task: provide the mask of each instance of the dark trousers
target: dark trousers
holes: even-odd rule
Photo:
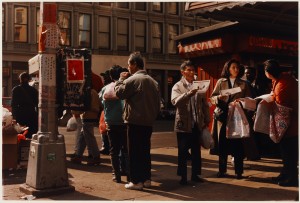
[[[244,151],[242,139],[227,139],[226,136],[226,124],[223,124],[221,128],[221,129],[219,137],[219,172],[224,173],[228,172],[227,171],[227,163],[228,155],[231,154],[234,158],[235,170],[235,174],[243,174],[243,167]]]
[[[151,154],[150,156],[151,143],[152,127],[148,126],[144,126],[138,125],[128,124],[127,133],[128,148],[130,172],[130,181],[134,183],[135,184],[140,182],[144,182],[151,179]]]
[[[281,173],[286,179],[291,180],[298,179],[298,170],[297,166],[298,162],[298,137],[289,137],[287,138],[283,138],[279,144],[283,163],[283,167],[281,171]]]
[[[116,176],[120,176],[120,173],[121,165],[125,164],[123,165],[126,167],[121,169],[125,170],[126,174],[129,174],[129,169],[127,143],[126,130],[126,126],[124,125],[107,125],[107,131],[109,142],[109,148],[111,159],[112,167],[114,172]],[[119,158],[120,152],[124,158],[124,160],[122,160],[126,163],[121,163],[120,156]]]
[[[184,178],[188,177],[187,176],[187,157],[189,148],[191,148],[192,174],[192,176],[199,175],[201,175],[201,154],[199,136],[200,133],[197,127],[193,127],[192,133],[177,132],[178,155],[178,166],[177,175],[181,176]]]

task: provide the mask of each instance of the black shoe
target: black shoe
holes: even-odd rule
[[[186,178],[182,178],[179,182],[180,185],[187,185],[187,179]]]
[[[121,183],[121,176],[113,176],[112,180],[117,183]]]
[[[241,175],[243,174],[236,174],[236,179],[238,179],[239,180],[245,178]]]
[[[275,182],[284,181],[285,178],[284,175],[281,174],[276,177],[272,177],[271,179]]]
[[[221,178],[226,177],[226,173],[220,172],[218,172],[217,175],[218,178]]]
[[[298,185],[298,180],[295,179],[295,180],[286,179],[286,180],[279,181],[278,184],[279,186],[286,187],[298,187],[299,183]]]
[[[106,148],[101,148],[100,153],[104,155],[109,155],[109,150],[104,149]]]
[[[197,182],[201,183],[204,182],[204,179],[203,179],[196,175],[197,176],[192,176],[191,179],[191,181]]]
[[[87,164],[87,165],[91,166],[96,165],[100,165],[101,162],[100,157],[96,157],[98,158],[94,158],[88,159]]]

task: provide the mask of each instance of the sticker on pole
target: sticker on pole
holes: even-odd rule
[[[67,82],[70,83],[82,83],[84,80],[84,59],[82,56],[81,58],[73,59],[68,58],[67,61]]]

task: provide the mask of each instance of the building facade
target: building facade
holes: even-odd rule
[[[177,82],[180,77],[179,66],[183,60],[178,55],[178,49],[174,37],[178,35],[215,24],[219,21],[212,20],[185,14],[184,9],[185,3],[180,2],[87,2],[85,3],[57,2],[57,22],[60,29],[60,47],[87,48],[92,50],[92,70],[97,74],[103,72],[113,65],[117,64],[127,68],[127,63],[128,55],[134,51],[140,51],[145,58],[146,68],[148,72],[160,85],[162,97],[166,102],[165,107],[171,107],[170,101],[170,94],[173,84]],[[38,29],[40,22],[40,2],[2,2],[2,96],[10,96],[12,87],[18,84],[18,74],[24,71],[28,71],[28,60],[35,56],[38,52]]]

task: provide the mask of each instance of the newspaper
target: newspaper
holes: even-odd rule
[[[193,89],[198,89],[198,92],[202,93],[206,93],[208,89],[210,84],[210,80],[203,80],[199,81],[193,81]]]
[[[273,93],[269,93],[271,94],[265,94],[255,98],[256,99],[262,99],[269,103],[273,101],[274,101]]]
[[[247,98],[241,98],[240,100],[243,106],[243,108],[248,110],[255,111],[256,109],[256,100],[249,97],[245,97]]]
[[[223,95],[230,95],[235,94],[241,92],[241,88],[240,87],[236,87],[236,88],[227,89],[223,90],[220,90],[220,94]]]

